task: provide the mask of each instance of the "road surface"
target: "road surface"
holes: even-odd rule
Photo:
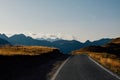
[[[51,79],[58,80],[120,80],[119,76],[118,78],[117,78],[102,68],[89,58],[88,56],[84,55],[77,55],[72,57],[67,61],[66,62],[59,71],[60,72],[56,71],[59,73],[54,74],[57,76],[53,76],[53,78]]]

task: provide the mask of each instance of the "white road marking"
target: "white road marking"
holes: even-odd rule
[[[58,69],[50,80],[55,80],[56,77],[62,68],[65,64],[71,57],[68,57],[61,65]]]
[[[100,67],[109,73],[113,76],[114,76],[119,79],[120,79],[120,77],[112,72],[101,65],[90,57],[88,58],[95,63]]]

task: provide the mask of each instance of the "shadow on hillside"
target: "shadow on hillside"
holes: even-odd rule
[[[108,44],[108,47],[96,46],[92,46],[86,47],[80,50],[81,51],[82,51],[85,52],[83,51],[93,52],[106,53],[113,54],[119,57],[120,59],[120,53],[119,55],[120,51],[120,45],[114,44],[110,44],[110,47]]]
[[[0,80],[46,80],[47,78],[46,79],[47,74],[51,71],[54,66],[52,65],[58,61],[60,61],[65,60],[68,56],[69,55],[56,54],[58,55],[54,54],[56,55],[51,54],[53,55],[49,54],[43,54],[45,55],[31,56],[26,55],[22,56],[23,55],[16,56],[18,55],[14,56],[0,56]]]

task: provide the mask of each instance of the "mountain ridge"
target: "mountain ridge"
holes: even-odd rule
[[[11,45],[9,41],[8,43],[8,41],[1,38],[0,39],[0,46],[9,45]]]
[[[119,55],[120,51],[120,37],[116,38],[111,40],[111,41],[104,45],[100,46],[88,46],[84,48],[79,49],[78,52],[87,52],[85,51],[90,52],[94,52],[107,53],[114,54],[120,57],[120,53]]]
[[[34,46],[43,46],[54,47],[58,48],[64,53],[68,53],[74,50],[75,50],[88,46],[92,46],[97,45],[95,46],[100,46],[107,43],[111,41],[111,39],[101,39],[96,41],[90,42],[92,41],[87,41],[84,43],[81,42],[76,40],[66,40],[60,39],[50,42],[52,41],[42,40],[35,39],[29,36],[27,36],[23,34],[16,34],[10,37],[8,37],[4,34],[0,34],[0,38],[2,38],[8,41],[13,45],[19,45]]]

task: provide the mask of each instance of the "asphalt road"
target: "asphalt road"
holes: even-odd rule
[[[57,80],[120,80],[120,79],[119,79],[112,75],[108,72],[102,68],[89,58],[88,56],[84,55],[78,55],[71,57],[62,67],[59,71],[57,75],[53,77],[55,78],[52,79]]]

